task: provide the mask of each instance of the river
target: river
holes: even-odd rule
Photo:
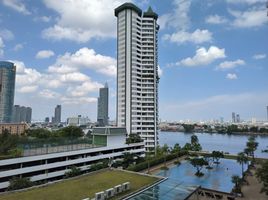
[[[220,151],[228,152],[231,154],[236,154],[243,151],[246,145],[249,136],[247,135],[230,135],[226,134],[208,133],[194,133],[194,134],[198,136],[199,142],[202,146],[202,150],[207,151],[219,150]],[[165,144],[173,148],[174,144],[179,143],[182,148],[188,141],[190,144],[190,139],[193,134],[193,133],[175,132],[167,132],[161,131],[163,132],[159,132],[159,143],[161,147]],[[268,158],[268,153],[261,152],[263,151],[261,150],[268,149],[268,136],[257,136],[256,141],[259,143],[258,148],[255,153],[255,156],[261,158]]]

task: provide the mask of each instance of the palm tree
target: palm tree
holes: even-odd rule
[[[250,136],[248,139],[248,141],[246,145],[247,145],[247,149],[248,149],[250,154],[252,155],[253,161],[255,160],[254,153],[256,150],[258,146],[258,142],[256,142],[256,140],[255,136]]]
[[[179,162],[179,154],[181,150],[181,148],[179,144],[177,143],[176,143],[173,148],[172,150],[172,154],[173,153],[177,155],[177,162]]]
[[[237,193],[241,192],[241,191],[240,187],[239,187],[241,183],[241,179],[238,175],[234,175],[233,177],[232,175],[232,183],[236,184],[235,185],[235,190],[234,188],[235,193]]]
[[[162,147],[162,150],[164,157],[165,169],[167,167],[166,164],[166,157],[169,151],[169,148],[167,144],[163,144],[165,145]]]
[[[245,165],[248,161],[248,159],[246,155],[244,154],[246,153],[241,152],[239,153],[238,153],[237,157],[237,161],[242,167],[242,176],[243,178],[244,168],[244,163]]]
[[[147,174],[151,173],[150,172],[150,167],[151,153],[150,152],[146,152],[145,158],[147,162]]]

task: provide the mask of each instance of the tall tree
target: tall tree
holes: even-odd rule
[[[139,135],[137,134],[129,134],[129,135],[126,140],[126,144],[137,143],[138,143],[143,141]]]
[[[197,157],[190,160],[191,165],[193,165],[196,169],[197,171],[195,175],[198,176],[202,176],[203,174],[201,171],[204,166],[208,165],[208,162],[203,158],[199,158]]]
[[[242,176],[243,178],[244,168],[244,164],[247,164],[248,160],[247,156],[242,152],[240,152],[239,154],[238,152],[237,158],[237,162],[241,165],[242,169]]]
[[[130,165],[134,163],[135,159],[134,160],[134,155],[128,152],[125,152],[123,155],[123,160],[122,165],[124,169],[128,167]]]
[[[179,161],[179,154],[181,150],[181,148],[179,144],[177,142],[172,149],[171,153],[172,152],[174,155],[175,153],[177,157],[177,161]]]
[[[223,158],[224,156],[223,152],[219,151],[213,151],[211,155],[212,155],[213,159],[216,164],[217,164],[221,163],[219,162],[220,158]]]
[[[258,142],[256,142],[256,140],[255,136],[250,136],[248,139],[248,141],[246,145],[248,150],[249,150],[249,152],[251,155],[253,159],[253,161],[255,160],[255,156],[254,153],[256,150],[258,146]]]
[[[165,168],[167,167],[166,163],[166,159],[167,155],[169,152],[169,148],[167,144],[164,144],[163,148],[162,146],[162,151],[164,156],[164,160]]]
[[[268,195],[268,161],[266,161],[262,163],[260,168],[257,169],[257,173],[256,173],[259,180],[263,183],[263,188],[262,186],[261,192],[265,192],[266,195]]]
[[[235,185],[234,192],[236,193],[240,193],[241,191],[240,185],[242,181],[240,177],[238,175],[234,175],[233,177],[232,175],[232,183],[236,184]]]

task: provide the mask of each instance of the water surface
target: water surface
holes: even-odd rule
[[[234,135],[222,134],[212,133],[214,134],[206,133],[195,133],[198,137],[199,141],[202,146],[203,150],[208,151],[218,150],[221,151],[228,152],[231,154],[236,154],[243,151],[246,145],[249,136],[247,135]],[[172,147],[177,143],[181,144],[179,145],[184,147],[185,143],[190,142],[190,139],[193,134],[194,133],[172,132],[159,132],[159,143],[161,146],[165,144],[167,144],[171,147]],[[258,148],[255,153],[256,157],[267,158],[268,158],[268,153],[260,152],[263,150],[268,148],[268,136],[257,136],[256,140],[259,144]]]

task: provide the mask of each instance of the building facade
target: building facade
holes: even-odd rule
[[[122,127],[126,127],[128,134],[138,134],[144,139],[146,150],[150,150],[154,151],[158,143],[158,84],[159,80],[158,71],[158,39],[157,39],[159,27],[157,20],[158,15],[149,8],[147,12],[144,12],[132,3],[126,3],[115,9],[115,15],[117,18],[117,126]]]
[[[232,112],[232,123],[236,123],[236,116],[235,112]]]
[[[0,122],[4,123],[8,123],[11,122],[12,118],[12,110],[14,103],[15,80],[16,72],[16,67],[13,63],[4,61],[0,61]]]
[[[26,123],[0,123],[0,134],[2,134],[6,129],[10,134],[15,135],[20,135],[24,134],[27,129],[29,129],[29,125]]]
[[[109,119],[108,115],[109,105],[109,91],[108,84],[106,83],[104,88],[100,88],[99,91],[98,105],[97,120],[99,126],[107,126],[109,125],[108,121]]]
[[[90,119],[87,117],[83,117],[80,115],[76,116],[78,117],[68,117],[67,120],[67,126],[84,126],[89,124],[90,123]]]
[[[5,191],[8,187],[10,183],[8,182],[14,177],[28,177],[32,182],[47,181],[52,181],[62,179],[69,170],[74,166],[78,167],[82,172],[86,172],[90,170],[92,165],[102,161],[104,159],[122,160],[125,153],[128,153],[144,157],[145,149],[143,142],[139,143],[126,144],[126,130],[118,128],[111,128],[107,129],[95,129],[92,134],[97,138],[93,138],[93,143],[91,148],[68,151],[53,153],[44,153],[40,155],[19,157],[19,158],[0,160],[0,191]]]
[[[13,123],[17,123],[24,122],[31,123],[32,113],[32,108],[18,105],[14,105],[13,108],[12,121]]]
[[[57,124],[60,123],[61,123],[61,105],[57,105],[55,109],[53,121],[52,119],[52,122]]]

